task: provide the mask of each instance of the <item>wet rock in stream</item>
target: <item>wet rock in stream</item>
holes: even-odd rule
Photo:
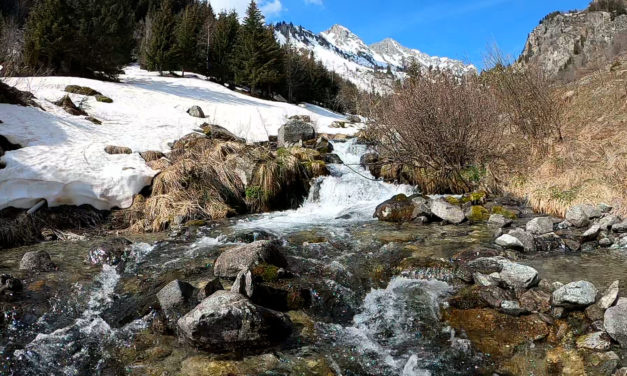
[[[287,267],[287,262],[281,251],[282,245],[280,241],[258,241],[253,243],[232,248],[225,251],[219,256],[214,265],[214,275],[219,277],[228,278],[235,278],[242,269],[251,268],[261,263],[265,263],[281,267]]]
[[[105,264],[110,265],[117,265],[123,262],[127,251],[132,242],[124,238],[112,238],[114,239],[107,240],[96,246],[91,248],[88,252],[87,262],[96,265],[101,265]]]

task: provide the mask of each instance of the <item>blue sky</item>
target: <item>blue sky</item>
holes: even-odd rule
[[[528,34],[538,23],[543,16],[555,10],[584,9],[590,0],[390,0],[386,1],[376,0],[260,0],[259,4],[269,22],[285,21],[300,25],[315,32],[323,31],[335,24],[343,24],[369,44],[391,37],[408,47],[415,48],[431,55],[445,56],[471,62],[480,67],[487,47],[495,43],[506,53],[517,57],[522,50]],[[246,8],[250,0],[210,0],[215,8],[235,8],[240,11]]]

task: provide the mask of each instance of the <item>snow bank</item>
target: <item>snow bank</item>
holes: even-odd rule
[[[292,115],[309,115],[320,133],[354,133],[357,128],[341,129],[329,128],[332,122],[345,119],[343,116],[313,105],[298,106],[262,100],[231,91],[220,85],[197,78],[168,78],[133,67],[128,67],[119,84],[72,77],[48,77],[5,79],[6,83],[32,92],[45,110],[0,104],[0,134],[13,143],[21,145],[21,149],[6,153],[2,159],[8,166],[0,171],[0,209],[8,207],[29,208],[42,198],[47,200],[49,206],[89,204],[99,209],[131,206],[133,196],[150,183],[157,171],[148,168],[138,152],[153,150],[167,152],[169,143],[192,132],[205,122],[217,124],[252,142],[267,140],[269,135],[276,135],[280,126]],[[111,104],[97,102],[94,97],[70,94],[71,98],[92,116],[102,121],[102,125],[96,125],[79,116],[72,116],[51,103],[65,95],[64,87],[71,84],[90,87],[113,99]],[[106,145],[130,147],[134,153],[129,155],[110,155],[103,152]],[[189,116],[185,111],[193,105],[200,105],[208,118],[200,119]]]

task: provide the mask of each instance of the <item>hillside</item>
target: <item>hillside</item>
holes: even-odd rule
[[[342,120],[343,116],[313,105],[299,106],[253,98],[195,76],[183,78],[163,77],[132,66],[127,68],[119,83],[108,82],[72,77],[35,77],[4,80],[9,84],[34,93],[37,102],[43,109],[5,104],[0,104],[0,134],[10,142],[22,146],[17,150],[7,152],[1,159],[6,165],[0,176],[0,209],[10,207],[29,208],[44,197],[50,206],[89,204],[99,209],[131,206],[133,196],[150,183],[157,172],[149,168],[138,153],[148,151],[170,151],[170,143],[192,132],[205,122],[220,125],[250,142],[267,141],[292,115],[309,115],[319,132],[335,133],[339,130],[329,127],[333,121]],[[103,124],[94,124],[82,116],[72,116],[53,103],[63,97],[66,85],[81,85],[94,89],[112,99],[114,103],[101,103],[91,96],[69,94],[72,101]],[[104,150],[106,146],[126,147],[132,149],[132,154],[109,155]],[[185,112],[193,105],[199,105],[204,111],[206,118],[192,117]],[[341,129],[345,133],[356,132],[355,128]]]
[[[564,142],[553,145],[553,149],[549,156],[544,155],[532,160],[532,166],[526,175],[515,177],[509,187],[510,190],[529,199],[536,210],[563,216],[570,206],[580,203],[605,203],[613,206],[623,213],[627,213],[627,141],[627,92],[624,85],[627,80],[627,57],[623,54],[613,63],[607,64],[597,71],[587,74],[575,81],[557,88],[556,93],[564,101],[564,111],[562,127]]]
[[[340,25],[335,25],[322,33],[316,34],[300,26],[284,23],[274,25],[276,38],[283,45],[289,42],[293,46],[299,50],[312,53],[316,59],[322,62],[328,70],[334,71],[355,84],[361,89],[369,91],[373,88],[380,90],[390,86],[395,79],[404,78],[407,67],[414,61],[424,70],[432,68],[451,72],[456,75],[461,75],[476,71],[475,67],[456,60],[444,57],[434,57],[417,50],[405,47],[393,39],[387,39],[369,46],[360,38],[345,27]],[[391,75],[386,73],[389,65]]]
[[[549,77],[568,81],[576,79],[582,75],[599,69],[607,64],[623,51],[627,50],[627,14],[617,15],[602,11],[585,10],[580,12],[570,12],[566,13],[556,12],[547,15],[535,29],[530,33],[523,52],[520,57],[520,61],[527,64],[538,64]]]

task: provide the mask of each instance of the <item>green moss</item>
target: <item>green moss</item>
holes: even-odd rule
[[[398,194],[398,195],[393,196],[391,200],[397,202],[403,202],[411,200],[404,194]]]
[[[509,210],[508,210],[501,206],[494,206],[492,209],[492,214],[498,214],[502,215],[507,218],[512,219],[517,219],[518,217],[515,213]]]
[[[277,157],[285,157],[290,155],[290,154],[289,150],[283,147],[276,149],[276,153]]]
[[[273,265],[267,264],[261,264],[257,266],[252,270],[252,275],[266,282],[274,282],[279,279],[278,272],[279,268]]]
[[[107,103],[113,103],[113,100],[110,98],[103,95],[96,95],[96,99],[98,102]]]
[[[468,167],[461,171],[461,174],[463,178],[469,182],[474,183],[479,183],[485,177],[487,172],[485,168],[478,166],[474,166],[474,165]]]
[[[67,85],[65,89],[66,92],[76,94],[90,96],[94,96],[99,95],[102,94],[95,90],[88,87],[86,87],[75,85]]]
[[[552,199],[558,200],[564,203],[571,203],[577,196],[579,188],[574,188],[570,190],[562,190],[557,187],[552,187],[548,190]]]
[[[471,207],[468,216],[467,216],[469,221],[474,223],[487,221],[489,219],[490,215],[489,211],[485,208],[482,206],[476,205]]]
[[[246,188],[245,194],[247,199],[259,199],[261,198],[263,193],[261,187],[257,186],[250,186]]]
[[[455,197],[451,196],[448,196],[444,198],[445,200],[446,201],[451,204],[454,205],[460,206],[463,202],[459,199]]]
[[[186,228],[187,227],[201,227],[206,225],[208,223],[204,220],[191,220],[185,223]]]

